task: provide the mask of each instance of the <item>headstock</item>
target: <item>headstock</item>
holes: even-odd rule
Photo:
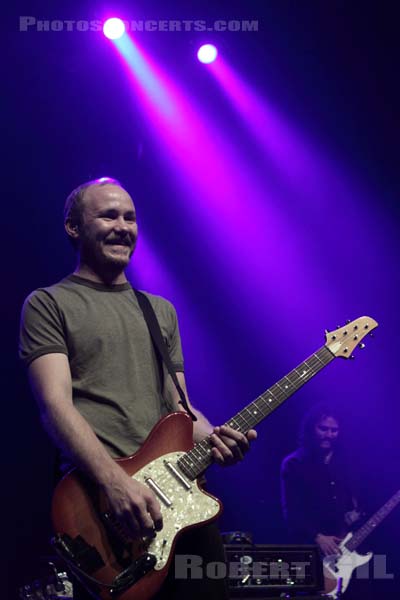
[[[361,317],[353,321],[349,322],[344,326],[332,331],[326,331],[326,341],[325,346],[337,357],[350,358],[354,349],[358,346],[363,349],[364,345],[360,342],[378,326],[378,324],[373,318],[367,317]]]

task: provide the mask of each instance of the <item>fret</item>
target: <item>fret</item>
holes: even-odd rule
[[[265,407],[267,407],[270,412],[272,412],[271,407],[271,405],[273,401],[271,398],[268,398],[263,395],[258,398],[261,400],[265,403]]]
[[[201,464],[197,461],[191,461],[190,466],[190,472],[193,480],[194,479],[202,472]]]
[[[280,403],[279,396],[278,396],[276,391],[273,391],[273,388],[276,386],[272,386],[268,391],[269,395],[272,399],[273,402],[271,404],[275,402],[279,407]]]
[[[227,424],[228,425],[234,429],[236,430],[240,430],[240,426],[237,421],[238,417],[239,416],[236,416],[230,420]]]
[[[186,454],[181,457],[177,462],[178,465],[188,479],[193,480],[197,477],[196,473],[192,468]]]
[[[195,463],[192,458],[192,457],[189,453],[185,456],[187,457],[185,462],[187,467],[190,471],[194,471],[193,470],[195,466]]]
[[[241,414],[243,420],[246,425],[252,425],[252,422],[251,419],[249,423],[248,419],[245,417],[244,413],[246,412],[250,413],[250,420],[252,416],[251,413],[248,408],[247,408],[243,410]]]
[[[201,462],[202,457],[198,447],[198,444],[196,444],[193,448],[191,452],[193,456],[196,461],[199,461],[199,457]]]
[[[196,456],[196,452],[195,447],[190,451],[189,455],[190,465],[192,469],[193,469],[197,468],[198,464],[198,457]]]
[[[253,416],[258,415],[261,411],[258,407],[258,406],[253,404],[253,405],[250,410],[251,415]]]
[[[294,370],[298,377],[298,387],[304,383],[307,379],[305,378],[309,377],[310,373],[310,371],[309,369],[302,366],[301,369],[297,368]]]
[[[252,424],[251,415],[250,413],[250,423],[248,422],[248,418],[246,418],[245,413],[250,411],[241,411],[237,417],[236,419],[239,423],[239,427],[238,430],[241,431],[247,431],[248,424]]]
[[[324,363],[321,357],[320,357],[318,352],[317,352],[313,354],[306,360],[310,360],[314,362],[313,363],[317,365],[318,364],[324,364]]]
[[[325,364],[322,360],[318,355],[318,353],[315,353],[314,355],[318,362],[324,366],[325,366]]]
[[[314,371],[317,372],[324,366],[324,363],[315,355],[311,358],[310,362],[312,366]]]
[[[203,459],[206,458],[207,458],[207,449],[205,446],[204,441],[202,441],[196,446],[201,455]]]
[[[278,383],[275,383],[270,389],[270,390],[273,395],[278,400],[279,404],[281,403],[282,399],[285,396],[282,394],[282,390],[279,387]]]
[[[286,375],[287,380],[288,378],[289,380],[293,386],[296,386],[298,382],[298,376],[295,371],[295,369]]]
[[[279,387],[284,398],[285,399],[292,393],[290,390],[290,388],[288,384],[287,383],[283,383],[283,380],[279,380],[281,381],[276,384]]]
[[[309,368],[312,373],[314,374],[316,373],[315,368],[312,364],[311,362],[312,358],[305,361],[304,362],[305,366]]]
[[[262,404],[261,400],[257,400],[255,404],[259,413],[261,413],[261,419],[263,419],[267,417],[270,411],[268,406],[267,408],[263,402]]]

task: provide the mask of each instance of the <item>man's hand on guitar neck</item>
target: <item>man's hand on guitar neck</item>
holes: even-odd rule
[[[321,534],[317,534],[315,541],[320,548],[322,553],[326,556],[333,555],[337,555],[341,554],[341,549],[340,551],[339,545],[342,540],[336,536],[330,536]]]
[[[213,445],[212,451],[215,462],[224,466],[229,466],[234,464],[243,459],[244,455],[250,448],[250,442],[254,441],[257,437],[257,432],[251,429],[245,435],[235,430],[228,426],[223,425],[214,428],[213,432],[210,436],[210,439]]]

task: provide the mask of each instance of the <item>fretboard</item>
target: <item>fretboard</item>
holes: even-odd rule
[[[242,433],[246,433],[267,417],[288,398],[334,359],[336,357],[325,345],[317,351],[242,410],[224,424]],[[194,445],[193,449],[183,455],[178,461],[178,465],[187,477],[192,480],[196,479],[213,461],[211,452],[212,444],[209,437]]]
[[[345,545],[348,550],[351,551],[355,550],[378,525],[383,521],[400,502],[400,490],[395,494],[360,528],[356,531],[351,538]]]

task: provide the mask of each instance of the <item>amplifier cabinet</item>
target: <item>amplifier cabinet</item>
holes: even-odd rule
[[[298,591],[305,593],[315,594],[323,589],[323,578],[322,563],[317,545],[290,545],[244,544],[225,544],[225,549],[229,587],[232,596],[259,596],[260,592],[267,596],[280,595],[286,593],[291,594]]]

